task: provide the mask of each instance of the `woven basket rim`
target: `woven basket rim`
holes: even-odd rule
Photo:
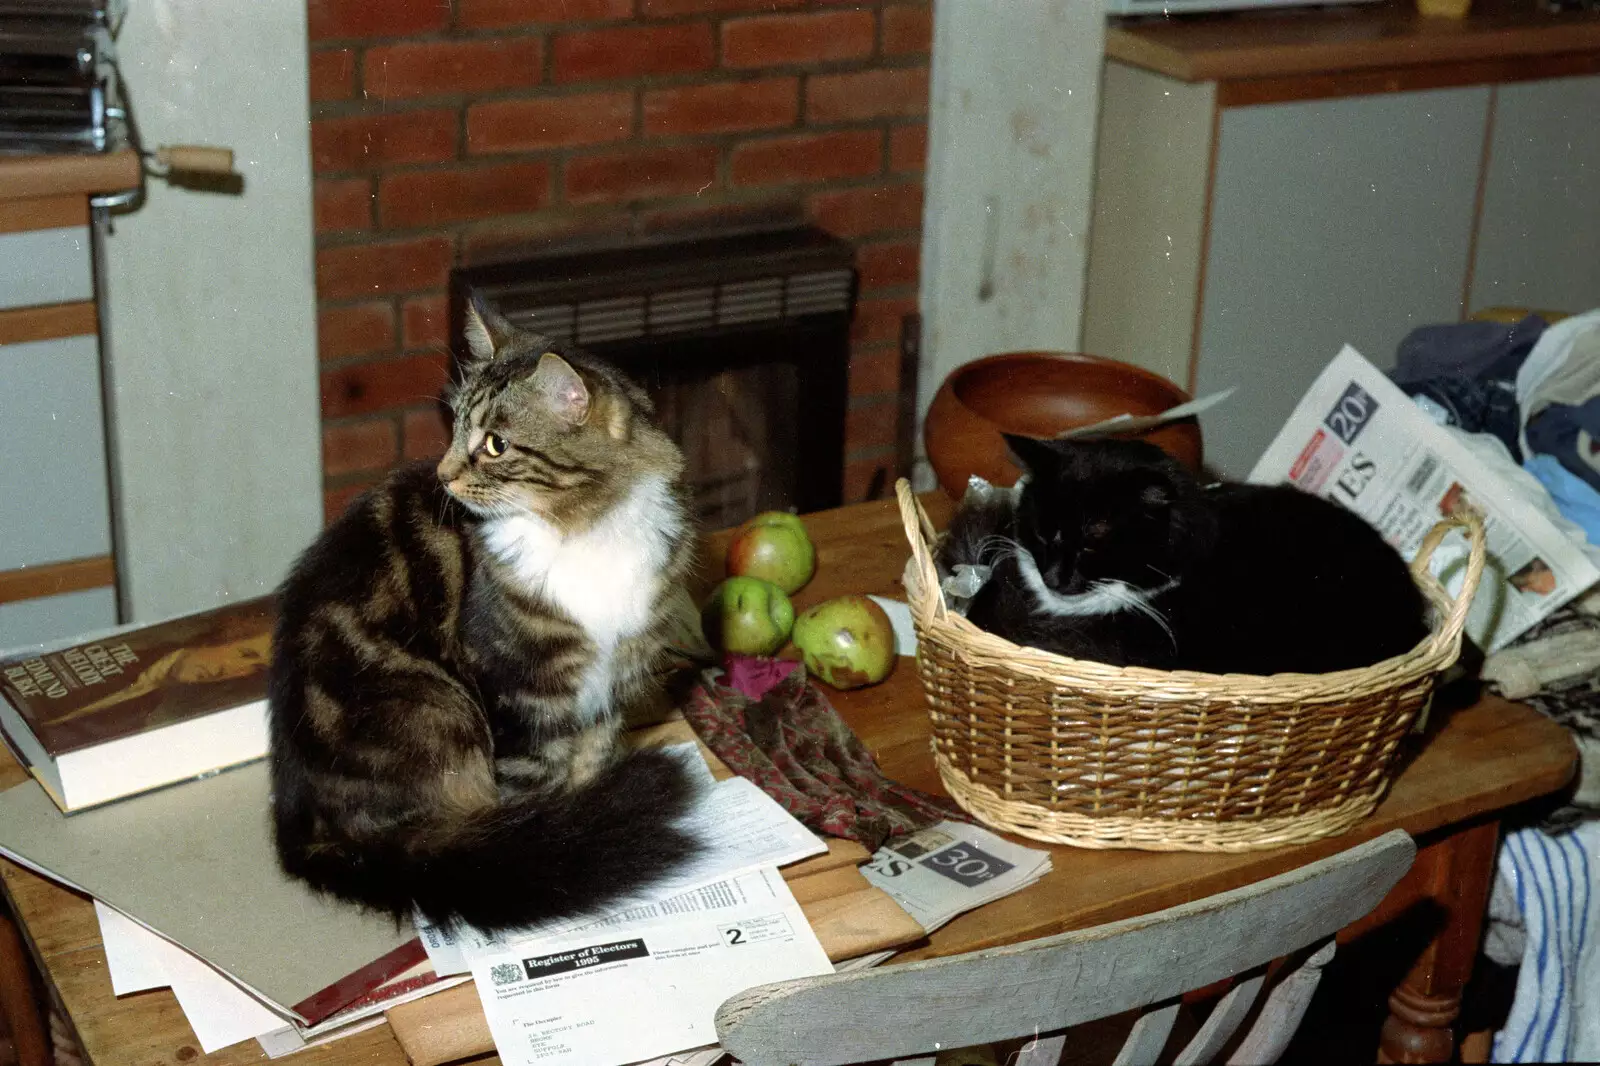
[[[1450,666],[1459,656],[1466,615],[1487,563],[1483,519],[1465,507],[1437,523],[1428,533],[1410,567],[1413,579],[1436,611],[1432,630],[1413,649],[1377,663],[1328,673],[1223,674],[1133,666],[1122,667],[1068,657],[1011,642],[985,631],[947,607],[933,561],[934,530],[908,480],[901,478],[896,485],[900,513],[912,554],[904,572],[904,582],[919,642],[929,639],[957,654],[972,653],[998,662],[1001,671],[1105,694],[1133,694],[1145,699],[1191,700],[1196,698],[1267,702],[1335,700],[1399,686]],[[1460,528],[1469,541],[1469,560],[1460,592],[1453,598],[1427,570],[1429,559],[1446,536]]]
[[[1390,785],[1387,776],[1373,787],[1343,797],[1337,803],[1303,811],[1260,818],[1208,819],[1179,819],[1150,816],[1105,816],[1053,810],[1027,801],[1004,797],[989,787],[970,778],[940,752],[935,751],[935,762],[942,784],[963,809],[999,829],[1048,843],[1091,849],[1237,853],[1301,844],[1347,831],[1373,812]]]

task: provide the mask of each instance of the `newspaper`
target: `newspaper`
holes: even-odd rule
[[[878,850],[862,871],[867,880],[887,893],[930,934],[958,915],[1028,887],[1053,869],[1049,852],[1015,845],[974,824],[944,821],[905,837],[893,839]],[[873,966],[895,953],[887,951],[841,962],[836,968],[837,973]]]
[[[1247,478],[1264,485],[1288,481],[1302,489],[1333,500],[1366,518],[1409,562],[1428,531],[1442,517],[1465,505],[1473,506],[1484,518],[1488,563],[1465,625],[1468,635],[1487,652],[1497,651],[1600,579],[1600,572],[1573,542],[1458,441],[1434,423],[1379,370],[1347,344],[1313,384]],[[1467,554],[1464,538],[1454,534],[1435,553],[1429,568],[1453,595],[1460,591]]]
[[[714,1014],[724,999],[755,985],[832,972],[826,955],[784,879],[773,867],[721,882],[692,912],[615,917],[576,934],[521,941],[472,958],[472,971],[500,1060],[510,1066],[590,1066],[627,1063],[715,1043]]]

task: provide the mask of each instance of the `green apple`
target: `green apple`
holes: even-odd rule
[[[702,610],[702,623],[706,637],[712,645],[726,652],[748,655],[768,655],[782,647],[788,638],[795,620],[794,607],[783,590],[768,581],[746,576],[735,576],[723,581],[712,591]]]
[[[802,653],[807,671],[838,689],[852,689],[880,683],[892,672],[897,656],[893,627],[885,611],[867,596],[848,595],[826,601],[805,611],[794,623],[792,639]]]
[[[802,522],[796,515],[770,510],[751,518],[735,535],[729,544],[726,557],[726,570],[729,575],[755,577],[771,582],[790,595],[805,585],[812,578],[815,568],[815,550]]]

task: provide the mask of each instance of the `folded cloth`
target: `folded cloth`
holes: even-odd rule
[[[1565,469],[1600,490],[1600,394],[1576,405],[1560,403],[1548,404],[1528,420],[1524,435],[1533,452],[1555,457]]]
[[[1397,348],[1395,369],[1390,376],[1401,386],[1447,376],[1480,379],[1513,378],[1546,327],[1545,321],[1537,315],[1528,315],[1515,324],[1481,321],[1427,325],[1415,328],[1404,337]]]
[[[1496,322],[1470,322],[1423,326],[1410,331],[1398,347],[1396,368],[1389,376],[1409,395],[1449,424],[1471,433],[1491,433],[1503,442],[1514,457],[1520,459],[1518,432],[1521,426],[1514,378],[1546,325],[1540,317],[1531,315],[1512,326]]]
[[[1554,833],[1600,817],[1600,617],[1591,612],[1587,596],[1556,611],[1519,638],[1512,646],[1487,656],[1482,668],[1483,679],[1503,695],[1529,704],[1571,733],[1580,758],[1577,783],[1569,802],[1547,815],[1540,827]]]
[[[1591,334],[1600,331],[1600,309],[1594,309],[1565,319],[1549,327],[1542,333],[1516,373],[1516,392],[1522,426],[1521,452],[1525,456],[1534,452],[1526,438],[1527,424],[1553,401],[1546,386],[1555,386],[1555,395],[1562,398],[1556,402],[1572,403],[1574,396],[1567,374],[1570,369],[1582,369],[1580,352],[1587,349]]]
[[[1510,832],[1503,841],[1498,860],[1498,876],[1491,897],[1485,947],[1490,956],[1503,964],[1520,963],[1512,1006],[1504,1026],[1493,1038],[1493,1062],[1600,1062],[1600,883],[1600,823],[1591,822],[1556,837],[1532,827]]]
[[[1593,545],[1600,545],[1600,493],[1587,482],[1568,471],[1553,455],[1532,455],[1524,462],[1523,467],[1544,485],[1562,516],[1581,527],[1588,542]]]
[[[760,695],[755,697],[733,685],[721,670],[706,670],[683,709],[684,716],[704,743],[736,773],[753,781],[806,826],[821,834],[857,840],[873,852],[888,838],[912,832],[944,819],[969,820],[951,801],[898,784],[884,776],[870,753],[816,687],[808,683],[802,664],[783,664],[779,667],[734,666],[735,679]],[[788,667],[782,679],[771,685],[771,672]]]

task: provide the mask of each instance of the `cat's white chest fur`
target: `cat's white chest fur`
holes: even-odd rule
[[[564,536],[541,517],[519,516],[494,519],[483,526],[484,544],[533,591],[581,626],[598,651],[586,673],[579,694],[580,714],[591,720],[608,710],[613,679],[613,653],[620,642],[645,630],[660,589],[662,570],[683,527],[683,517],[664,477],[651,476],[641,479],[618,505],[587,531]]]

